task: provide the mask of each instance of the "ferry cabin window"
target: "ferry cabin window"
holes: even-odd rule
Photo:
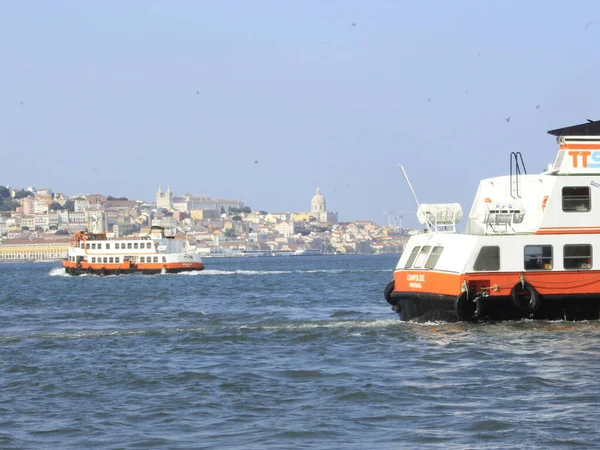
[[[96,249],[96,244],[94,243],[92,243],[91,246],[92,249]]]
[[[119,243],[115,243],[115,249],[119,249],[120,247]]]
[[[406,269],[410,268],[411,267],[415,259],[421,248],[422,247],[418,246],[413,248],[409,257],[404,267]]]
[[[151,249],[151,244],[149,241],[147,244],[146,242],[146,247],[147,249]]]
[[[145,257],[143,256],[140,257],[140,262],[143,263],[145,262]]]
[[[103,257],[103,263],[107,263],[108,261],[107,262],[107,257]]]
[[[113,263],[114,262],[114,258],[113,257],[109,257],[109,263]]]
[[[589,186],[585,186],[581,187],[562,187],[562,207],[564,212],[589,212],[591,209],[591,205],[590,190]]]
[[[116,264],[120,263],[120,257],[115,257],[115,263],[118,263]]]
[[[88,243],[85,244],[86,249],[90,249],[90,244]]]
[[[425,268],[429,269],[433,269],[437,263],[441,255],[443,250],[443,246],[435,246],[431,252],[431,253],[425,264]]]
[[[133,244],[133,248],[136,249],[138,249],[138,243],[137,242]]]
[[[110,243],[106,243],[105,246],[105,247],[108,251],[110,248]]]
[[[474,266],[474,271],[496,271],[500,269],[500,253],[499,246],[483,246],[480,250],[475,261]]]
[[[565,245],[563,249],[563,256],[564,258],[563,263],[565,269],[592,269],[592,246],[585,244],[578,244],[576,245]]]
[[[551,245],[531,245],[529,246],[525,246],[524,253],[524,266],[525,270],[551,270],[553,267],[553,250]]]
[[[128,249],[132,249],[132,243],[127,243],[127,247]]]
[[[162,258],[162,262],[166,263],[166,258],[164,255]]]
[[[431,249],[431,246],[423,246],[416,259],[415,258],[414,267],[416,268],[422,268],[428,256]]]
[[[158,261],[158,257],[156,256],[153,258],[153,262],[157,263]]]
[[[96,263],[96,257],[92,257],[91,259],[93,260],[90,262],[95,263]]]

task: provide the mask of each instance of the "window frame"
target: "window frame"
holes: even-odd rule
[[[432,245],[423,245],[413,264],[413,267],[418,269],[422,269],[427,260],[428,259],[433,247]],[[419,265],[416,264],[419,263]]]
[[[523,246],[523,266],[525,271],[548,271],[553,270],[554,266],[554,252],[552,244],[531,244]],[[541,255],[538,259],[542,262],[537,267],[533,268],[526,268],[527,258],[527,249],[533,247],[538,247],[542,249]],[[550,257],[543,256],[543,247],[550,248]],[[543,262],[548,259],[550,260],[550,264]],[[532,259],[533,254],[528,256]],[[549,265],[551,267],[546,267]]]
[[[568,213],[586,213],[591,212],[592,208],[591,194],[591,190],[590,186],[563,186],[561,190],[561,201],[562,211]],[[578,210],[576,205],[574,208],[570,207],[567,209],[565,209],[565,200],[575,203],[581,200],[587,201],[587,209],[582,209]],[[565,195],[565,189],[587,189],[587,200],[586,196],[580,195],[575,194]]]
[[[563,268],[566,270],[591,270],[593,267],[593,246],[590,244],[565,244],[563,247]],[[577,247],[589,247],[589,256],[567,256],[567,246],[572,248]],[[573,261],[579,259],[587,259],[590,261],[583,264],[589,267],[582,266],[576,267],[567,267],[566,260]]]
[[[415,260],[421,249],[421,245],[416,245],[418,246],[413,247],[410,254],[408,259],[404,267],[406,269],[407,269],[411,268]]]
[[[433,270],[437,264],[444,250],[444,246],[436,245],[437,246],[433,246],[425,263],[423,267],[426,269]],[[436,249],[440,249],[438,253],[436,255]],[[432,260],[433,257],[433,262]]]

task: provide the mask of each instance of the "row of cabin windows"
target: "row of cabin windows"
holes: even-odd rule
[[[572,244],[563,246],[563,268],[569,270],[587,270],[592,268],[592,246],[588,244]],[[552,270],[554,266],[553,249],[552,245],[530,245],[524,247],[524,270]],[[481,248],[474,264],[474,271],[496,271],[500,269],[500,250],[498,246],[485,246]]]
[[[592,268],[592,246],[588,244],[572,244],[563,246],[563,268],[569,270],[586,270]],[[554,264],[553,257],[553,247],[549,245],[529,245],[524,247],[524,270],[552,270]],[[413,248],[404,268],[418,268],[433,269],[437,263],[443,251],[443,247],[426,245],[421,247],[417,246]],[[475,271],[500,271],[500,246],[484,246],[480,250],[473,267]]]
[[[443,246],[433,246],[425,245],[427,246],[413,248],[405,266],[405,268],[422,268],[433,269],[437,263],[443,251]]]
[[[120,263],[120,257],[91,257],[91,264],[98,263]],[[140,263],[153,263],[151,262],[158,263],[159,261],[159,256],[149,257],[151,256],[146,257],[142,256],[138,258]],[[162,258],[162,262],[166,262],[166,258],[164,255]]]
[[[113,248],[118,249],[149,249],[153,248],[151,242],[141,243],[135,242],[133,243],[129,242],[127,243],[114,243],[115,247]],[[85,246],[86,249],[103,249],[102,243],[86,243]],[[104,249],[110,250],[110,243],[105,243]],[[80,247],[83,248],[83,242]]]

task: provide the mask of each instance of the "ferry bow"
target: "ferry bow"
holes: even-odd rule
[[[505,320],[525,318],[544,319],[598,319],[600,315],[600,264],[594,261],[594,249],[600,249],[600,216],[595,213],[600,210],[600,121],[548,131],[558,139],[558,152],[554,162],[542,174],[527,174],[520,152],[510,154],[510,174],[481,180],[463,233],[456,232],[456,227],[463,215],[459,204],[420,205],[417,214],[419,221],[427,226],[427,232],[410,238],[394,272],[394,279],[385,288],[384,297],[403,320]]]

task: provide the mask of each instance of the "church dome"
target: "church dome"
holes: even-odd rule
[[[311,212],[317,212],[326,211],[326,203],[325,199],[321,193],[319,188],[316,189],[316,194],[312,197],[311,206]]]

